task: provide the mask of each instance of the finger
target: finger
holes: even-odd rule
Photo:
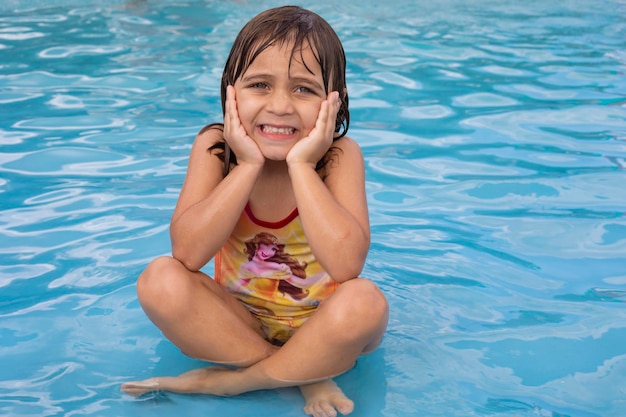
[[[340,110],[339,109],[341,105],[341,101],[339,97],[339,93],[338,91],[334,91],[330,93],[329,96],[328,100],[332,103],[334,104],[336,110]]]
[[[234,134],[239,128],[240,123],[237,109],[235,95],[235,91],[233,86],[227,86],[227,100],[225,120],[225,131],[229,134],[227,135]],[[226,122],[228,122],[228,130],[226,130]]]
[[[228,86],[227,89],[227,99],[229,114],[230,119],[233,120],[237,109],[236,108],[235,100],[234,96],[235,94],[234,89],[232,86]]]
[[[327,122],[330,129],[334,132],[337,116],[339,109],[341,105],[341,102],[339,98],[339,93],[336,91],[332,91],[329,95],[328,99],[329,103],[328,119]]]
[[[329,93],[326,100],[322,103],[322,107],[321,107],[318,121],[323,121],[323,123],[316,125],[325,136],[332,136],[334,132],[339,103],[338,92],[334,91]]]
[[[320,109],[316,123],[315,127],[319,130],[323,132],[325,131],[325,127],[328,122],[328,118],[329,112],[328,110],[329,104],[328,100],[326,100],[321,103]]]
[[[230,130],[231,112],[232,114],[231,107],[231,86],[227,86],[226,91],[225,111],[224,118],[224,131],[226,135]]]

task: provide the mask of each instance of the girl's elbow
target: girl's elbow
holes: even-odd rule
[[[327,271],[333,280],[340,283],[348,281],[355,278],[359,277],[363,269],[364,265],[364,259],[363,261],[345,262],[341,262],[329,271]]]
[[[331,275],[332,280],[340,284],[351,280],[359,277],[357,276],[359,275],[352,274],[348,274],[340,275],[342,274],[338,274],[334,275]]]
[[[189,254],[182,248],[178,245],[172,244],[172,257],[179,261],[179,262],[185,266],[185,268],[192,272],[196,272],[200,270],[200,269],[204,265],[200,265],[199,262],[195,262]]]

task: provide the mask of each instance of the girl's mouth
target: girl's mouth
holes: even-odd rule
[[[296,132],[296,128],[286,127],[281,127],[266,125],[261,125],[260,128],[263,133],[277,135],[286,135],[284,136],[292,135]]]

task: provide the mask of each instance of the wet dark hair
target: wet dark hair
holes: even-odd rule
[[[302,54],[303,46],[308,45],[320,66],[326,93],[331,89],[338,92],[341,104],[337,114],[334,141],[345,136],[348,130],[350,118],[348,104],[349,103],[345,77],[346,65],[345,53],[341,42],[336,33],[324,19],[315,13],[297,6],[284,6],[267,10],[257,15],[244,26],[236,38],[226,62],[221,82],[221,100],[223,113],[225,113],[226,89],[242,76],[260,53],[272,46],[292,45],[291,59],[298,53]],[[225,169],[226,174],[230,164],[237,164],[235,157],[223,141],[211,147],[224,149]],[[318,164],[316,168],[319,172],[330,159],[335,148],[331,148]],[[204,128],[219,128],[222,124],[213,124]]]

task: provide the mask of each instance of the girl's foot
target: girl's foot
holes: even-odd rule
[[[231,373],[236,371],[222,367],[208,367],[190,371],[175,377],[160,377],[152,378],[141,381],[133,381],[122,384],[121,388],[123,392],[136,397],[155,391],[169,391],[179,393],[187,393],[210,394],[220,396],[226,396],[231,395],[220,386],[219,382],[226,373]]]
[[[305,405],[304,409],[305,413],[314,417],[336,417],[338,412],[344,415],[350,414],[354,408],[354,404],[343,392],[331,378],[320,382],[304,385],[299,387],[305,399]]]

